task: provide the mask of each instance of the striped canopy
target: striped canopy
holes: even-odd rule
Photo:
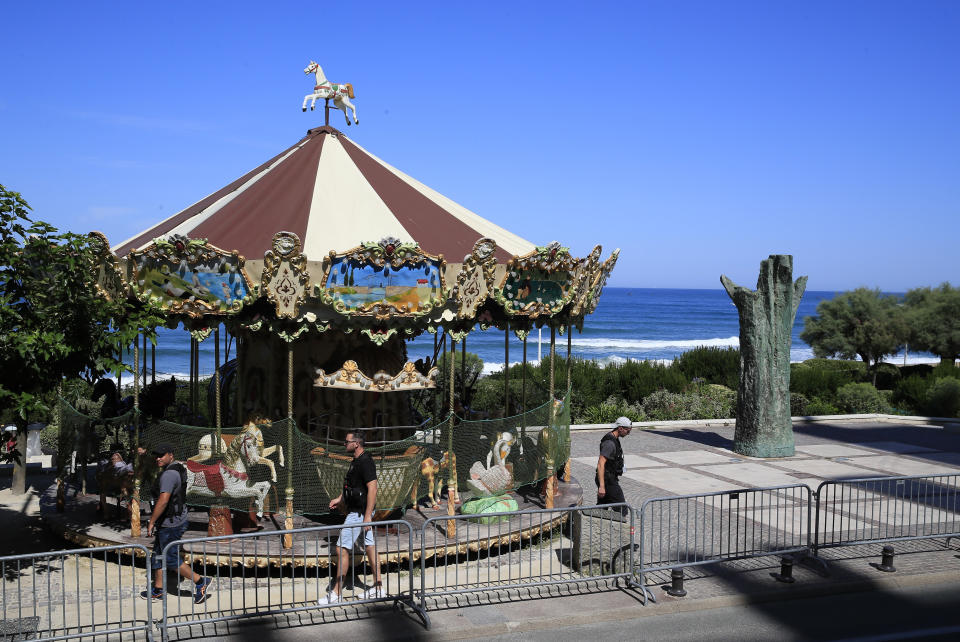
[[[303,253],[312,260],[320,260],[331,251],[344,252],[362,243],[393,236],[403,242],[418,242],[423,251],[433,255],[442,254],[449,262],[458,263],[469,253],[478,239],[486,236],[497,241],[496,260],[501,263],[535,249],[534,244],[486,220],[375,157],[332,127],[325,126],[309,130],[302,140],[226,186],[180,212],[112,248],[120,258],[151,243],[153,239],[177,234],[193,238],[205,238],[214,246],[239,253],[249,259],[260,259],[269,248],[274,234],[282,230],[296,233],[303,242]]]

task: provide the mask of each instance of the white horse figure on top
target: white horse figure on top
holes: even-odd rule
[[[351,124],[347,109],[352,112],[354,123],[358,124],[355,106],[350,102],[350,98],[355,98],[353,87],[351,83],[341,84],[331,83],[326,78],[320,65],[314,61],[310,61],[309,65],[304,70],[304,74],[315,73],[314,93],[305,96],[302,107],[302,111],[306,112],[308,100],[310,103],[310,109],[314,110],[317,99],[333,99],[335,108],[340,109],[344,114],[348,126]]]

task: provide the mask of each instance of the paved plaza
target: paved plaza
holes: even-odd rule
[[[892,421],[880,421],[795,424],[796,454],[790,458],[764,459],[741,456],[732,451],[734,426],[682,426],[635,431],[622,441],[625,454],[625,473],[621,482],[627,501],[638,507],[647,499],[667,495],[699,494],[742,488],[805,484],[815,490],[822,481],[898,475],[960,474],[960,434],[948,432],[939,426],[898,424]],[[583,483],[585,503],[595,496],[594,474],[602,431],[574,431],[572,441],[573,475]]]

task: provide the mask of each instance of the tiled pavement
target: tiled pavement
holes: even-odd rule
[[[627,501],[637,507],[650,498],[717,492],[742,488],[805,484],[815,491],[822,481],[902,475],[960,474],[960,435],[932,426],[901,425],[877,421],[795,425],[796,456],[778,459],[763,459],[740,456],[731,451],[734,427],[687,427],[635,431],[622,441],[626,456],[626,470],[621,482]],[[939,507],[909,510],[863,491],[855,504],[848,500],[821,509],[821,524],[841,524],[846,536],[872,528],[874,533],[898,524],[908,525],[945,519]],[[760,586],[764,592],[781,590],[769,575],[779,567],[779,558],[772,556],[687,568],[688,589],[702,597],[728,595]],[[796,566],[794,574],[801,582],[838,586],[837,582],[868,581],[879,572],[869,565],[879,561],[880,543],[824,549],[819,555],[830,563],[831,578],[824,578],[815,567]],[[896,542],[898,576],[942,573],[953,568],[960,572],[959,540],[938,539]],[[594,473],[601,431],[575,431],[572,440],[572,473],[583,482],[585,502],[592,498]],[[777,503],[776,494],[757,495],[754,503],[738,511],[750,521],[800,537],[806,532],[806,524],[797,523],[796,513],[773,510],[770,505]],[[700,499],[700,519],[706,522],[715,507]],[[649,575],[647,584],[666,583],[669,571]],[[955,491],[947,518],[957,524]]]

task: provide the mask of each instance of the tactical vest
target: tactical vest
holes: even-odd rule
[[[613,460],[609,460],[605,467],[605,481],[609,479],[614,481],[624,473],[624,457],[622,447],[619,438],[613,435],[612,432],[608,432],[601,438],[601,445],[604,441],[611,440],[614,442],[615,450],[615,456]]]
[[[151,488],[151,492],[155,502],[159,498],[160,492],[160,479],[166,470],[173,470],[178,472],[180,477],[180,485],[177,493],[172,493],[162,516],[158,521],[158,526],[167,519],[181,515],[186,506],[186,468],[179,462],[175,461],[160,471]]]

